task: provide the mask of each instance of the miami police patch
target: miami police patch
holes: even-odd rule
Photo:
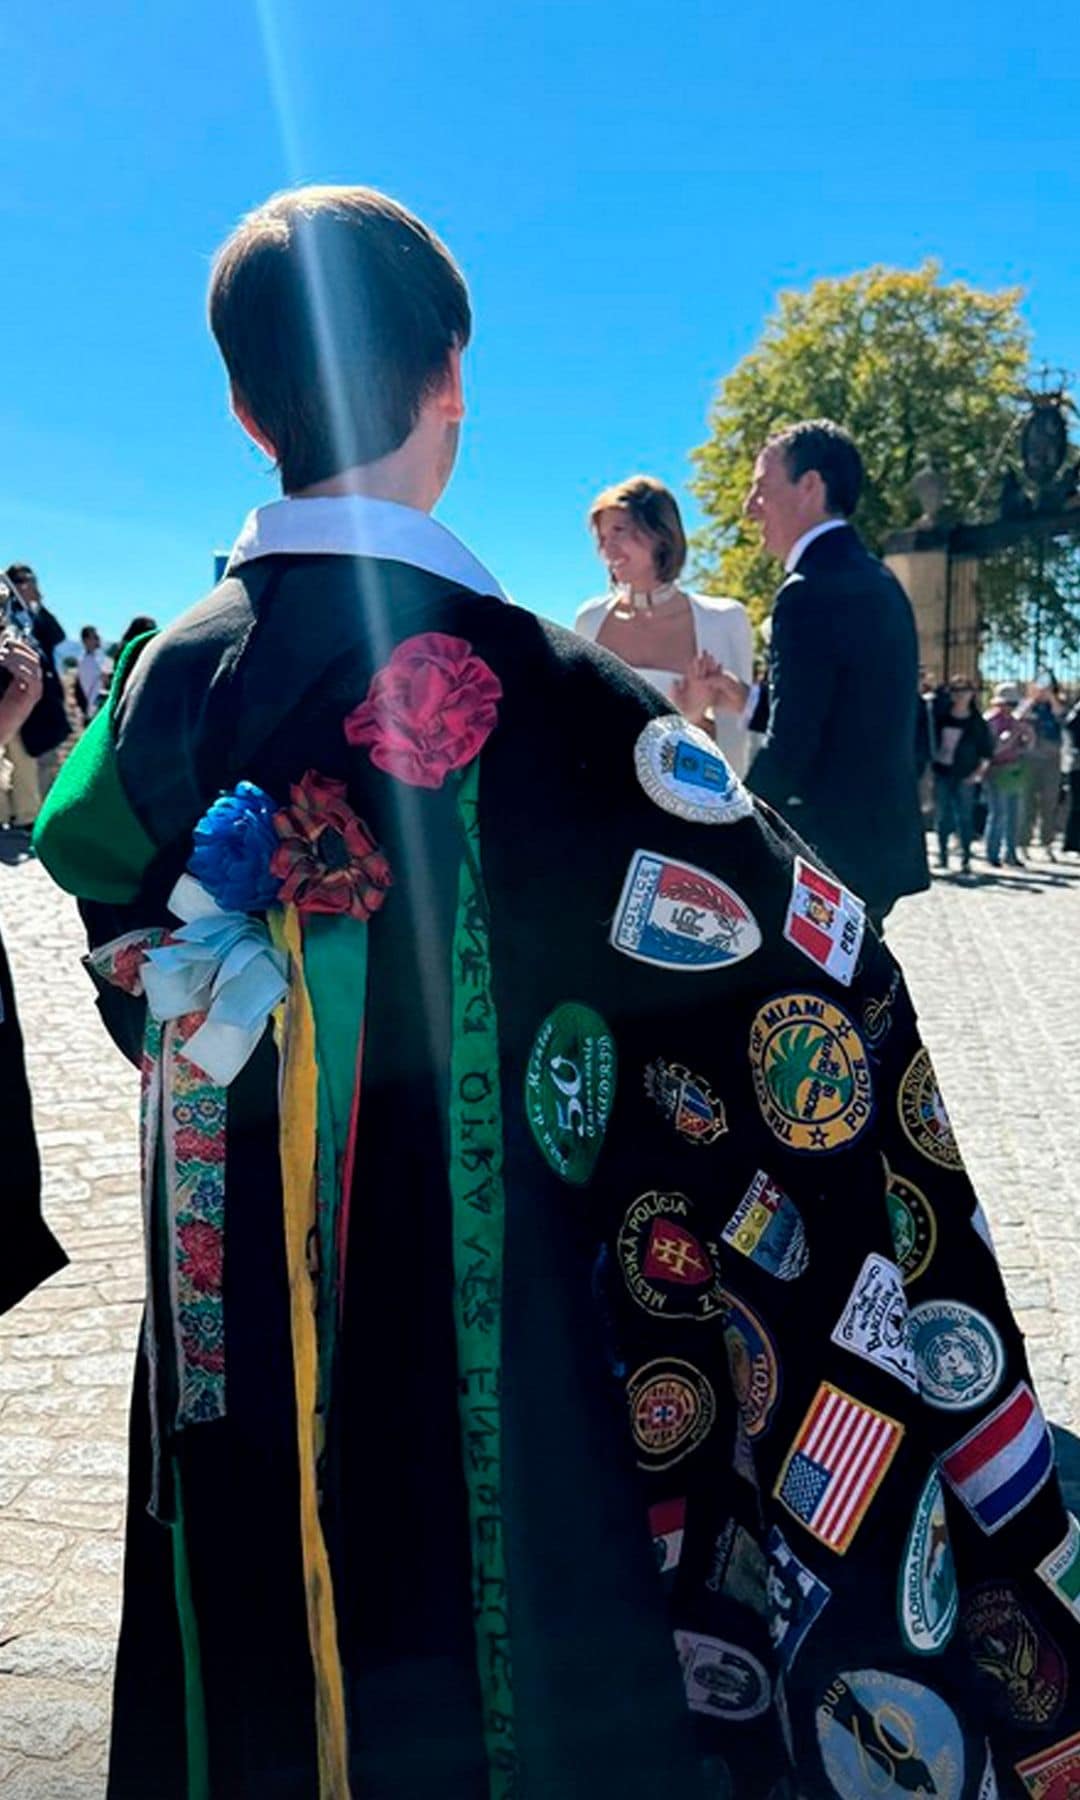
[[[792,1280],[802,1274],[808,1264],[808,1251],[802,1218],[791,1200],[764,1171],[759,1170],[723,1231],[722,1239],[764,1270],[782,1280]]]
[[[1080,1525],[1070,1513],[1067,1533],[1061,1544],[1038,1563],[1036,1572],[1076,1620],[1080,1621]]]
[[[875,1253],[866,1257],[840,1317],[830,1336],[833,1343],[875,1365],[902,1382],[913,1392],[918,1392],[915,1356],[910,1342],[908,1309],[898,1269],[891,1261]]]
[[[865,907],[858,897],[801,858],[796,856],[793,869],[793,886],[783,930],[786,939],[842,985],[849,986],[853,979],[865,930]]]
[[[694,822],[723,824],[745,819],[753,813],[751,798],[714,741],[702,729],[675,715],[650,720],[639,735],[634,750],[635,767],[641,786],[652,801],[665,811]]]
[[[1080,1785],[1080,1732],[1076,1732],[1052,1746],[1018,1762],[1015,1768],[1033,1800],[1073,1800]]]
[[[762,937],[755,917],[737,894],[713,876],[694,866],[639,849],[631,859],[616,909],[609,941],[615,949],[639,961],[674,970],[697,971],[720,969],[746,959],[761,947]]]
[[[706,1376],[690,1363],[671,1357],[653,1360],[641,1366],[629,1379],[627,1393],[631,1428],[638,1455],[638,1466],[647,1470],[665,1470],[696,1449],[710,1431],[716,1415],[715,1394]]]
[[[769,1428],[780,1390],[780,1366],[774,1343],[764,1324],[742,1299],[726,1290],[724,1297],[726,1306],[724,1334],[732,1386],[747,1437],[752,1440],[761,1437]]]
[[[913,1182],[893,1171],[885,1161],[886,1203],[895,1256],[905,1286],[912,1283],[924,1273],[932,1258],[936,1246],[937,1230],[935,1214],[924,1194]]]
[[[650,1191],[637,1198],[627,1210],[617,1241],[618,1258],[629,1293],[638,1305],[655,1317],[705,1320],[724,1317],[726,1301],[720,1283],[717,1246],[705,1242],[691,1228],[694,1218],[692,1203],[682,1194]]]
[[[997,1710],[1015,1725],[1027,1728],[1043,1728],[1053,1725],[1060,1716],[1068,1685],[1066,1666],[1061,1651],[1025,1606],[1011,1583],[993,1580],[976,1587],[966,1596],[960,1622],[972,1656],[981,1673],[997,1683]]]
[[[1021,1381],[989,1417],[980,1422],[940,1458],[941,1473],[985,1533],[993,1535],[1021,1511],[1049,1478],[1054,1466],[1052,1440],[1044,1417],[1029,1385]]]
[[[749,1053],[755,1093],[764,1120],[776,1137],[791,1150],[813,1152],[838,1151],[854,1141],[872,1120],[874,1105],[870,1068],[864,1046],[849,1015],[823,997],[806,993],[787,993],[768,1001],[758,1012],[751,1027]]]
[[[831,1598],[831,1589],[794,1554],[778,1527],[772,1526],[767,1542],[768,1572],[766,1595],[767,1618],[771,1642],[782,1670],[786,1673],[809,1630]]]
[[[898,1618],[904,1641],[916,1655],[936,1655],[944,1649],[955,1629],[959,1604],[958,1589],[941,1484],[935,1469],[930,1474],[918,1502],[907,1539],[898,1582]]]
[[[900,1122],[907,1137],[917,1151],[929,1160],[946,1169],[959,1170],[964,1166],[927,1051],[921,1047],[911,1061],[900,1085],[897,1103]]]
[[[928,1404],[945,1411],[968,1411],[994,1395],[1001,1382],[1005,1366],[1004,1346],[995,1326],[983,1314],[955,1299],[926,1301],[912,1310],[909,1320],[921,1394]]]
[[[771,1683],[762,1662],[744,1647],[688,1630],[677,1630],[674,1634],[690,1710],[734,1721],[758,1717],[768,1709],[771,1697]]]
[[[693,1074],[683,1065],[658,1059],[646,1066],[644,1074],[645,1092],[686,1142],[701,1145],[711,1145],[728,1130],[724,1105],[701,1077]]]
[[[857,1400],[827,1382],[822,1381],[785,1460],[772,1492],[803,1527],[839,1555],[847,1550],[893,1460],[905,1431],[900,1423]]]
[[[837,1675],[824,1693],[816,1714],[818,1742],[826,1771],[841,1800],[903,1800],[919,1795],[933,1796],[935,1800],[960,1800],[964,1782],[964,1740],[958,1721],[943,1701],[927,1688],[891,1672],[865,1669]]]
[[[573,1185],[587,1183],[601,1148],[613,1104],[616,1084],[616,1054],[614,1040],[603,1019],[592,1008],[576,1002],[563,1002],[548,1015],[538,1031],[528,1058],[525,1083],[525,1110],[533,1138],[545,1159],[558,1176]]]

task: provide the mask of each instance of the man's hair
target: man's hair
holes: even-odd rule
[[[80,637],[84,643],[88,636],[99,636],[97,629],[91,625],[85,625],[80,632]]]
[[[841,427],[826,418],[801,422],[778,433],[768,441],[768,448],[780,447],[789,479],[794,482],[810,471],[818,471],[823,481],[828,512],[848,518],[855,512],[863,477],[862,459],[853,438]]]
[[[12,563],[5,572],[7,579],[14,584],[18,585],[30,580],[37,580],[31,565],[20,563]]]
[[[678,505],[672,492],[656,478],[646,475],[635,475],[605,489],[595,499],[589,509],[589,526],[597,532],[599,513],[612,508],[626,511],[636,524],[653,542],[654,563],[659,581],[675,581],[684,566],[687,555],[687,543]]]
[[[246,216],[216,255],[209,290],[209,320],[239,401],[275,451],[285,492],[299,490],[354,465],[374,462],[398,448],[414,429],[423,399],[445,371],[450,350],[468,343],[472,318],[465,281],[447,249],[423,223],[386,195],[364,187],[312,186],[278,194]]]

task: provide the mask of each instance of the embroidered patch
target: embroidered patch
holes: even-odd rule
[[[677,1630],[674,1635],[684,1680],[688,1706],[693,1711],[734,1721],[756,1718],[768,1709],[771,1697],[771,1685],[764,1666],[749,1650],[729,1642],[687,1630]]]
[[[837,1554],[845,1553],[889,1468],[904,1434],[904,1427],[895,1420],[858,1401],[825,1381],[821,1383],[783,1465],[773,1492],[795,1519]]]
[[[991,1751],[987,1743],[986,1760],[977,1795],[975,1800],[999,1800],[999,1790]]]
[[[639,849],[632,857],[617,906],[609,940],[613,947],[634,959],[660,967],[693,971],[717,969],[746,959],[760,947],[762,938],[756,919],[739,896],[713,876],[693,866]]]
[[[1069,1522],[1065,1539],[1058,1547],[1037,1564],[1037,1573],[1066,1608],[1080,1622],[1080,1526],[1073,1514],[1068,1514]]]
[[[759,1170],[723,1231],[722,1239],[763,1269],[782,1280],[792,1280],[802,1274],[808,1264],[808,1251],[802,1218],[791,1200],[764,1171]]]
[[[663,1575],[673,1574],[677,1568],[681,1557],[685,1531],[686,1499],[682,1497],[654,1504],[649,1510],[648,1516],[659,1573]]]
[[[912,1283],[924,1273],[933,1256],[936,1245],[937,1231],[935,1214],[922,1191],[909,1180],[893,1171],[885,1162],[886,1204],[896,1260],[905,1286]]]
[[[842,985],[848,986],[853,979],[865,929],[865,909],[861,899],[798,856],[794,862],[792,892],[783,929],[784,937]]]
[[[931,1690],[894,1673],[865,1669],[837,1675],[826,1690],[815,1716],[819,1744],[828,1777],[843,1800],[912,1800],[912,1796],[933,1796],[933,1800],[960,1800],[964,1779],[964,1745],[962,1731],[950,1709]]]
[[[770,1529],[767,1545],[768,1560],[767,1611],[770,1638],[779,1663],[784,1673],[790,1668],[805,1637],[831,1597],[831,1589],[795,1555],[777,1526]]]
[[[910,1142],[927,1159],[947,1169],[958,1170],[964,1167],[927,1051],[921,1047],[911,1061],[900,1085],[897,1104],[901,1125]]]
[[[878,999],[872,999],[865,1004],[863,1015],[863,1026],[866,1043],[876,1053],[887,1036],[892,1024],[892,1008],[899,991],[900,979],[899,971],[894,969],[886,995]]]
[[[705,1081],[680,1064],[657,1059],[646,1066],[644,1077],[645,1092],[684,1140],[690,1143],[710,1145],[728,1130],[724,1106]]]
[[[650,720],[638,737],[634,752],[635,767],[641,786],[652,801],[667,812],[694,822],[724,824],[752,816],[751,798],[713,739],[702,730],[676,715]]]
[[[993,1396],[1000,1384],[1005,1370],[1005,1350],[995,1326],[981,1313],[954,1299],[926,1301],[913,1309],[910,1317],[911,1339],[917,1364],[920,1391],[927,1403],[944,1411],[967,1411]]]
[[[732,1454],[732,1470],[757,1490],[759,1485],[752,1447],[741,1418],[736,1425]]]
[[[918,1391],[916,1361],[909,1334],[908,1308],[899,1273],[894,1263],[872,1252],[865,1260],[840,1318],[831,1334],[831,1341],[838,1346],[874,1364],[902,1382],[914,1392]]]
[[[747,1436],[752,1440],[764,1435],[770,1426],[780,1390],[780,1373],[779,1360],[771,1337],[763,1323],[742,1299],[726,1290],[724,1297],[727,1309],[724,1332],[729,1367],[733,1390]]]
[[[682,1194],[651,1191],[634,1200],[624,1219],[617,1242],[619,1261],[629,1293],[642,1308],[656,1317],[703,1320],[724,1315],[725,1298],[720,1283],[715,1245],[705,1243],[689,1228],[693,1215],[692,1203]]]
[[[935,1469],[930,1474],[918,1502],[905,1547],[898,1584],[898,1616],[903,1640],[916,1655],[940,1654],[955,1630],[959,1602],[957,1583],[941,1483]]]
[[[761,1615],[765,1613],[767,1565],[764,1553],[755,1537],[734,1519],[729,1519],[715,1541],[711,1571],[705,1582],[707,1590],[715,1594],[721,1594]]]
[[[764,1120],[776,1137],[793,1151],[835,1151],[856,1140],[873,1116],[872,1082],[865,1050],[849,1016],[826,999],[807,993],[789,993],[771,1000],[758,1011],[751,1028],[749,1053],[756,1096]]]
[[[994,1411],[941,1457],[940,1467],[947,1482],[987,1535],[992,1535],[1020,1512],[1045,1483],[1053,1469],[1053,1445],[1046,1422],[1030,1387],[1022,1381]]]
[[[589,1179],[602,1146],[615,1095],[616,1079],[616,1053],[614,1040],[603,1019],[591,1007],[567,1001],[554,1009],[542,1023],[529,1054],[525,1084],[525,1107],[530,1129],[542,1154],[555,1173],[572,1185],[584,1185]]]
[[[641,1468],[659,1471],[671,1467],[696,1448],[709,1433],[716,1415],[715,1394],[707,1378],[694,1365],[677,1358],[661,1358],[645,1363],[631,1376],[627,1391],[631,1426]]]
[[[1033,1800],[1074,1800],[1080,1780],[1080,1731],[1048,1748],[1018,1762],[1015,1768]]]
[[[1066,1665],[1059,1648],[1024,1607],[1016,1590],[1008,1582],[994,1581],[978,1585],[965,1597],[961,1625],[973,1659],[982,1674],[997,1684],[997,1710],[1017,1726],[1044,1729],[1056,1723],[1064,1704],[1068,1683]]]

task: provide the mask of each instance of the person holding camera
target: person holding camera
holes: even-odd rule
[[[28,564],[14,563],[6,570],[6,581],[15,596],[7,611],[12,622],[36,647],[41,661],[42,695],[19,733],[20,743],[14,755],[17,760],[20,748],[35,765],[33,776],[24,767],[22,778],[29,811],[18,808],[13,822],[23,826],[32,825],[60,766],[59,752],[71,733],[62,686],[55,662],[56,653],[66,636],[63,626],[44,604],[35,572]]]

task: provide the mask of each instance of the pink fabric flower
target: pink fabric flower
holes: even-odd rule
[[[368,830],[346,802],[346,783],[309,769],[299,784],[291,786],[291,806],[276,813],[273,822],[280,841],[270,861],[271,872],[282,880],[277,899],[281,904],[294,903],[300,912],[345,915],[367,920],[381,907],[392,881],[389,863]]]
[[[373,676],[366,700],[347,715],[343,727],[349,744],[368,747],[374,766],[411,785],[435,789],[442,786],[448,773],[466,766],[477,756],[497,722],[497,704],[503,694],[500,680],[466,640],[434,631],[414,636],[397,645],[388,662]]]

